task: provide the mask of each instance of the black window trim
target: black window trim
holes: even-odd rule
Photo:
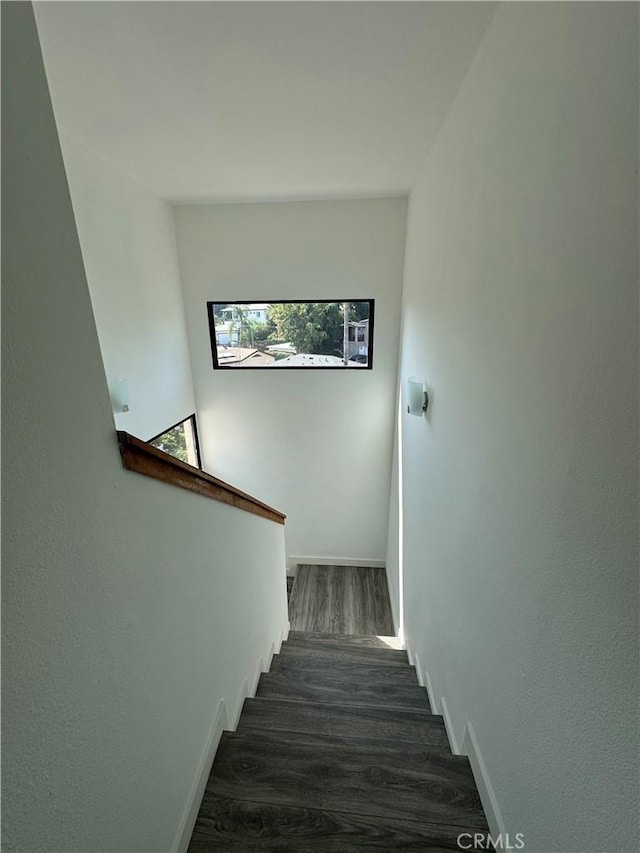
[[[214,305],[246,305],[259,303],[272,304],[342,304],[346,302],[367,302],[369,306],[369,325],[368,362],[366,366],[334,365],[321,365],[317,366],[297,365],[273,369],[283,372],[291,370],[304,370],[308,371],[329,370],[343,371],[348,370],[373,370],[373,357],[375,298],[358,298],[326,299],[275,299],[271,300],[259,298],[247,300],[229,300],[219,299],[207,301],[207,308],[212,359],[214,370],[226,370],[238,372],[245,370],[261,370],[265,371],[269,369],[259,365],[247,365],[240,368],[229,365],[222,365],[218,363],[216,338],[215,331]]]

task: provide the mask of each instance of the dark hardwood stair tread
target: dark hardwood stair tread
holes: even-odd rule
[[[348,737],[358,737],[426,744],[435,751],[451,752],[442,717],[429,714],[427,709],[419,711],[410,709],[386,708],[353,705],[295,701],[264,698],[245,699],[238,727],[239,732],[246,728],[316,733]]]
[[[365,645],[351,644],[344,642],[325,642],[321,643],[294,638],[282,644],[280,654],[306,656],[325,659],[375,663],[386,666],[410,666],[406,652],[392,649],[373,648]]]
[[[442,823],[454,826],[486,828],[486,823],[468,760],[464,757],[433,752],[420,745],[403,743],[284,732],[248,731],[223,734],[207,786],[207,792],[212,795],[256,802],[277,803],[288,806],[315,807],[354,814]]]
[[[274,656],[270,672],[261,676],[256,695],[273,698],[289,698],[310,701],[361,704],[380,707],[408,707],[422,709],[430,707],[426,693],[418,684],[413,668],[378,666],[361,663],[343,662],[327,665],[324,661],[311,658]]]
[[[271,742],[285,745],[287,748],[302,745],[318,750],[318,756],[328,746],[332,751],[343,747],[360,751],[361,755],[384,757],[394,761],[408,754],[425,756],[435,753],[454,759],[454,763],[462,761],[466,767],[468,761],[465,756],[455,755],[449,750],[445,752],[431,748],[430,744],[426,744],[400,740],[319,732],[310,732],[287,729],[270,730],[259,727],[247,726],[235,731],[225,731],[224,735],[232,739],[237,736],[248,742],[260,742],[263,738]]]
[[[404,820],[353,815],[329,811],[313,807],[300,807],[237,800],[213,795],[206,792],[195,828],[188,853],[257,853],[262,850],[271,853],[375,853],[389,853],[400,850],[409,853],[447,853],[460,850],[456,840],[462,828]]]
[[[385,650],[400,650],[400,642],[397,636],[392,636],[384,637],[376,635],[363,635],[336,633],[309,632],[290,630],[287,640],[303,640],[311,643],[326,644],[336,643],[354,645]]]
[[[387,683],[383,685],[363,685],[354,684],[345,689],[339,685],[306,683],[288,678],[286,673],[271,672],[261,676],[256,693],[257,698],[287,699],[304,701],[366,706],[377,708],[390,708],[424,710],[430,714],[430,706],[425,691],[413,686],[398,687]]]
[[[355,751],[358,755],[373,758],[387,757],[390,761],[404,765],[405,760],[412,761],[416,756],[418,761],[426,760],[432,755],[437,755],[446,765],[458,770],[462,768],[471,773],[469,762],[466,756],[450,753],[439,753],[430,749],[428,744],[360,736],[356,737],[316,732],[300,732],[289,730],[267,730],[248,728],[246,730],[224,731],[221,739],[232,742],[236,741],[254,745],[259,749],[262,743],[269,743],[268,751],[273,750],[271,744],[292,748],[315,749],[320,760],[324,760],[323,750],[329,750],[332,754],[341,749]]]
[[[414,668],[407,664],[403,666],[388,666],[365,660],[344,660],[337,656],[329,657],[324,656],[316,657],[301,652],[294,655],[274,655],[271,664],[270,672],[287,672],[293,677],[298,677],[305,680],[324,679],[329,677],[332,683],[342,680],[346,683],[359,680],[365,683],[372,679],[381,679],[395,684],[419,686]]]
[[[416,719],[423,719],[428,722],[434,720],[443,721],[443,717],[432,713],[427,703],[423,703],[418,707],[410,707],[406,708],[390,705],[379,705],[375,703],[368,705],[357,703],[350,704],[346,702],[335,703],[331,702],[314,702],[296,697],[277,698],[260,696],[246,698],[244,702],[279,703],[288,706],[313,706],[320,705],[330,709],[350,708],[356,710],[391,711],[397,714],[407,713]]]
[[[467,832],[466,842],[472,842],[474,833],[488,833],[488,827],[468,758],[451,753],[442,717],[431,714],[426,691],[418,685],[416,674],[398,637],[384,635],[394,630],[384,569],[300,565],[296,580],[287,579],[291,630],[278,655],[273,656],[270,672],[260,677],[255,698],[246,698],[236,732],[222,733],[189,848],[189,853],[377,853],[396,851],[419,853],[448,853],[461,850],[457,837]]]

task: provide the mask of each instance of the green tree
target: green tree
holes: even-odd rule
[[[155,447],[175,457],[184,462],[188,462],[187,448],[184,423],[182,423],[169,430],[150,443]]]
[[[273,304],[270,311],[270,319],[275,325],[278,339],[291,343],[298,353],[341,355],[342,351],[343,317],[341,303],[289,303],[289,304]]]
[[[272,340],[277,334],[275,323],[269,318],[266,323],[253,323],[253,330],[254,340],[257,342],[265,342],[268,340]]]

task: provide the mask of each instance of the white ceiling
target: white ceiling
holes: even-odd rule
[[[373,196],[408,192],[455,95],[495,8],[494,3],[368,2],[37,2],[36,15],[57,120],[61,128],[160,196],[175,202]]]

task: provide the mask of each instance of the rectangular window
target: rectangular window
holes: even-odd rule
[[[151,439],[147,442],[157,448],[194,467],[202,468],[195,413],[184,420],[178,423]]]
[[[373,359],[374,299],[346,301],[273,301],[268,303],[211,301],[207,303],[213,364],[214,369],[264,368],[271,369],[310,369],[314,368],[343,369],[347,368],[372,369]]]

